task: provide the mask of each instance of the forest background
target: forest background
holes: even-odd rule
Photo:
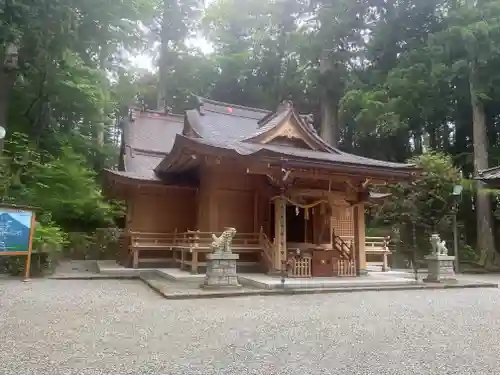
[[[390,233],[401,247],[429,250],[428,233],[438,230],[445,239],[451,239],[453,207],[457,203],[461,258],[493,267],[497,264],[495,245],[499,240],[497,192],[471,182],[478,172],[500,162],[500,0],[215,0],[207,4],[197,0],[0,0],[0,123],[7,131],[5,142],[0,143],[2,153],[0,191],[3,202],[35,206],[39,209],[36,246],[64,247],[75,233],[93,234],[96,228],[116,227],[124,211],[121,203],[104,200],[99,173],[117,165],[121,133],[119,124],[139,95],[151,109],[167,104],[172,112],[180,113],[192,104],[192,93],[235,104],[273,109],[283,100],[292,100],[300,112],[314,114],[316,126],[325,139],[345,151],[380,159],[402,162],[412,159],[425,170],[416,183],[389,187],[394,196],[382,205],[367,208],[369,233]],[[140,56],[151,56],[155,71],[140,69],[130,62]],[[464,185],[464,192],[457,202],[453,186]],[[200,39],[211,52],[201,51]]]

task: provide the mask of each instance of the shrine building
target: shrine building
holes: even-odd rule
[[[290,102],[284,102],[273,111],[223,103],[198,97],[198,106],[179,115],[136,109],[131,110],[129,118],[124,121],[119,169],[105,171],[105,191],[107,195],[125,201],[127,208],[119,262],[126,267],[140,268],[155,265],[180,268],[195,273],[203,272],[213,233],[219,235],[227,227],[234,227],[237,231],[231,249],[240,255],[237,266],[239,272],[281,273],[286,268],[289,277],[336,276],[356,276],[366,272],[366,255],[371,246],[365,237],[365,204],[376,195],[369,191],[375,185],[411,180],[417,173],[415,166],[371,159],[343,152],[325,142],[316,132],[309,116],[300,115]]]

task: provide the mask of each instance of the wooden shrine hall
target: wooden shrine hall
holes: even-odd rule
[[[119,262],[124,266],[136,268],[146,266],[178,267],[196,273],[203,271],[213,234],[219,235],[227,227],[234,227],[237,231],[232,247],[240,256],[237,266],[240,272],[280,273],[286,269],[290,277],[333,276],[353,276],[363,274],[366,268],[366,254],[371,246],[381,251],[386,259],[387,247],[385,243],[369,243],[365,237],[364,206],[373,196],[369,190],[372,185],[412,179],[417,172],[415,166],[371,159],[342,152],[326,143],[316,132],[309,116],[299,115],[290,102],[284,102],[274,111],[245,107],[198,97],[198,106],[181,115],[134,109],[123,124],[122,141],[119,170],[105,170],[105,191],[111,197],[124,200],[128,206]]]

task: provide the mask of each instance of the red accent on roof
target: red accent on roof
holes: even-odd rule
[[[230,114],[231,113],[233,112],[233,109],[230,107],[228,107],[227,110]]]

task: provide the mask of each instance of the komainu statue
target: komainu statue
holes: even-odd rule
[[[231,248],[232,240],[236,233],[236,229],[229,227],[224,230],[222,234],[218,237],[214,234],[212,234],[213,241],[210,247],[213,252],[223,252],[232,253]]]
[[[441,241],[440,236],[437,234],[432,234],[430,240],[433,251],[432,252],[433,255],[448,255],[448,250],[446,246],[446,242],[445,241]]]
[[[446,242],[444,240],[438,243],[438,249],[439,255],[448,255],[448,250],[446,246]]]

